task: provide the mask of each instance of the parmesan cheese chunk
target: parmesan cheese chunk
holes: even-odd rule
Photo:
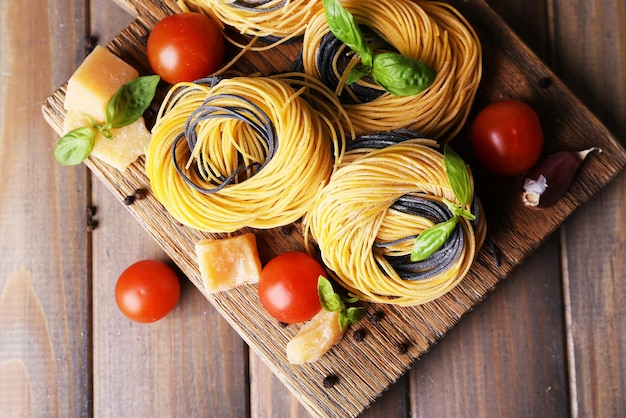
[[[339,323],[339,311],[327,311],[323,309],[311,319],[302,325],[296,336],[287,344],[286,350],[287,358],[290,364],[298,364],[311,363],[318,360],[329,350],[342,339],[344,333],[341,329]]]
[[[95,157],[121,171],[123,171],[141,155],[145,155],[145,151],[148,147],[152,136],[145,126],[145,122],[142,116],[137,121],[127,126],[117,129],[109,129],[113,136],[113,139],[107,139],[100,133],[96,136],[94,147],[92,151],[91,156]],[[76,110],[67,110],[64,122],[64,134],[87,124],[84,113]]]
[[[89,115],[98,121],[103,122],[105,118],[105,110],[108,103],[117,90],[126,83],[138,77],[138,72],[132,67],[107,49],[101,46],[97,47],[89,54],[68,81],[67,90],[64,104],[65,110],[77,110]]]
[[[123,85],[139,76],[138,72],[132,67],[107,49],[98,45],[85,59],[68,81],[67,90],[64,105],[66,112],[63,128],[64,134],[72,130],[89,124],[86,115],[99,122],[104,122],[107,105],[113,96]],[[146,128],[144,119],[140,117],[135,123],[122,128],[109,130],[113,134],[113,139],[107,139],[101,134],[97,135],[91,155],[118,169],[123,171],[140,156],[144,154],[150,142],[151,134]]]
[[[230,289],[246,283],[258,283],[262,268],[258,253],[256,242],[256,237],[252,232],[241,235],[222,239],[208,239],[200,241],[196,244],[195,248],[200,271],[206,289],[210,294]]]

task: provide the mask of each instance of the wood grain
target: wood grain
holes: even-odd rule
[[[221,322],[218,341],[199,340],[191,330],[182,335],[177,326],[159,328],[158,339],[150,332],[139,331],[135,338],[90,339],[93,307],[90,296],[92,245],[121,254],[128,251],[140,258],[163,256],[117,198],[95,177],[91,186],[89,170],[57,167],[50,155],[56,136],[39,117],[40,101],[65,81],[84,56],[84,43],[88,30],[105,42],[130,20],[125,15],[113,13],[112,2],[60,1],[35,1],[3,4],[0,29],[0,111],[3,123],[0,127],[0,198],[1,291],[13,294],[2,306],[3,318],[20,318],[0,330],[0,416],[60,416],[105,415],[123,408],[108,403],[127,403],[134,416],[148,416],[156,410],[146,392],[158,393],[161,411],[193,410],[193,415],[207,416],[217,409],[226,416],[262,416],[302,417],[308,414],[261,359],[249,370],[251,393],[240,385],[221,382],[234,391],[220,403],[205,400],[214,388],[211,378],[190,382],[187,372],[166,371],[167,379],[137,376],[141,384],[152,383],[148,391],[137,385],[124,385],[129,394],[116,401],[121,377],[114,373],[94,371],[91,355],[99,351],[123,360],[119,368],[140,361],[148,374],[162,360],[198,355],[199,351],[226,350],[222,331],[233,332]],[[571,216],[562,228],[501,283],[493,293],[414,364],[410,372],[380,397],[364,416],[553,417],[585,416],[624,417],[624,310],[618,301],[623,300],[624,216],[624,174]],[[520,0],[490,0],[491,5],[621,141],[625,142],[624,40],[623,31],[626,14],[620,1],[591,0],[587,2]],[[97,275],[107,283],[94,283],[95,298],[107,299],[107,286],[122,264],[100,252]],[[193,324],[208,302],[192,287],[185,287],[189,293],[174,314],[188,317]],[[104,228],[91,235],[85,229],[85,207],[92,196]],[[125,320],[112,310],[100,309],[93,327],[112,330]],[[202,374],[211,375],[221,368],[220,361],[200,360]],[[134,238],[125,241],[105,228],[115,224]],[[16,274],[28,277],[28,285],[16,287],[9,283]],[[41,355],[36,340],[54,348],[54,354]],[[47,374],[57,379],[53,392],[42,378]],[[99,388],[97,408],[90,391],[92,383]],[[188,388],[189,400],[182,399],[175,386]],[[236,361],[247,363],[247,351],[242,349]],[[251,402],[254,413],[240,411]],[[143,349],[151,350],[150,355],[142,359]],[[562,339],[557,330],[569,332]],[[40,16],[28,16],[35,9]]]
[[[594,199],[566,223],[562,231],[564,288],[566,313],[571,409],[573,415],[583,417],[592,416],[617,417],[626,414],[626,369],[614,366],[613,359],[623,358],[626,345],[626,310],[623,301],[626,296],[626,285],[623,279],[626,275],[626,212],[624,204],[626,197],[626,177],[623,172],[598,198]],[[555,66],[582,101],[593,110],[620,139],[622,144],[626,144],[626,82],[623,75],[626,71],[626,5],[622,2],[555,1],[554,7],[563,23],[557,26],[554,38]]]
[[[66,80],[68,74],[78,65],[76,41],[84,23],[84,2],[64,0],[27,2],[4,2],[0,8],[0,73],[2,77],[0,84],[0,160],[0,251],[0,282],[2,321],[0,328],[0,378],[2,382],[0,416],[6,411],[44,416],[86,416],[90,410],[90,379],[89,336],[90,322],[89,245],[85,229],[85,207],[87,200],[87,171],[85,166],[60,170],[50,151],[58,138],[46,125],[37,123],[41,118],[41,105],[50,92]],[[45,12],[48,7],[65,11],[72,18],[61,25],[63,17]],[[44,13],[30,13],[41,9]],[[38,28],[34,32],[25,28]],[[65,46],[58,49],[57,42]]]
[[[558,237],[552,236],[520,266],[516,267],[510,276],[483,302],[446,335],[444,341],[436,346],[413,367],[410,374],[412,384],[411,409],[414,416],[495,417],[569,417],[564,330],[559,262]],[[549,38],[548,21],[537,17],[547,15],[546,2],[517,2],[492,0],[488,3],[512,26],[543,60],[549,61]]]
[[[563,353],[553,338],[546,338],[542,335],[552,336],[560,317],[556,300],[560,299],[558,289],[557,236],[542,245],[541,253],[529,257],[522,266],[514,265],[512,275],[481,305],[447,336],[445,343],[434,346],[433,351],[414,366],[411,374],[425,380],[410,380],[413,387],[409,388],[406,378],[384,395],[368,413],[373,417],[376,410],[384,411],[386,399],[394,412],[387,416],[411,416],[410,408],[402,401],[410,397],[413,409],[417,411],[443,411],[456,410],[459,416],[472,416],[475,411],[486,417],[494,404],[507,416],[526,416],[524,412],[535,411],[539,417],[542,406],[546,408],[545,415],[565,416],[563,409],[564,386],[568,386],[561,367]],[[623,252],[623,212],[619,204],[623,188],[620,177],[567,222],[563,242],[568,245],[564,251],[565,260],[575,260],[565,265],[565,283],[571,292],[566,292],[570,324],[576,324],[576,332],[569,335],[578,361],[572,363],[579,369],[578,378],[572,377],[572,386],[576,387],[573,411],[597,416],[619,416],[624,407],[618,400],[624,377],[619,372],[620,345],[623,340],[610,337],[623,334],[619,319],[624,317],[624,312],[615,306],[611,292],[616,292],[617,297],[624,294],[615,279],[620,277],[623,268],[614,256]],[[557,74],[572,77],[565,79],[604,122],[623,138],[624,129],[621,117],[624,113],[624,96],[621,77],[624,53],[618,49],[620,42],[606,42],[607,37],[619,38],[619,33],[607,29],[606,36],[595,32],[596,27],[623,28],[623,12],[616,3],[595,0],[575,7],[550,1],[547,6],[533,9],[538,17],[552,16],[556,23],[552,22],[546,36],[565,22],[569,22],[556,37],[556,43],[564,55],[554,54],[558,59]],[[258,380],[259,372],[257,367],[250,367],[253,395],[250,403],[264,406],[271,405],[270,409],[260,407],[253,410],[262,415],[278,414],[301,417],[302,409],[291,397],[281,401],[286,393],[275,376],[272,391],[275,395],[268,394],[263,383]],[[499,12],[509,16],[515,29],[526,35],[524,40],[535,47],[544,58],[552,55],[555,50],[542,35],[547,31],[534,27],[520,17],[528,4],[537,2],[499,1],[490,1]],[[124,216],[126,209],[119,201],[120,193],[108,194],[97,181],[94,187],[94,197],[107,215],[101,220],[123,227],[137,227],[131,221],[115,219]],[[72,22],[66,18],[68,8],[80,27],[80,1],[75,5],[65,2],[59,5],[64,12],[50,15],[50,33],[64,39],[66,29],[72,32]],[[21,208],[36,195],[32,194],[19,199],[14,199],[2,207],[3,218],[2,231],[31,230],[30,227],[8,226],[11,221],[23,219],[22,211],[11,209],[15,201]],[[119,339],[114,347],[106,347],[107,339],[100,339],[95,345],[122,357],[121,353],[129,353],[139,359],[145,344],[135,344],[142,349],[133,351],[133,341]],[[154,256],[152,243],[140,236],[127,242],[118,242],[120,253],[137,245],[137,255]],[[115,377],[106,373],[94,373],[95,381],[109,382],[109,389],[101,391],[101,403],[114,401],[115,392],[113,385]],[[177,394],[166,382],[155,379],[154,383],[173,405],[167,407],[178,411],[176,404],[184,404],[188,401],[168,393]],[[160,329],[161,341],[152,338],[149,332],[140,336],[160,345],[172,344],[179,335],[175,329]],[[66,72],[62,63],[53,65],[54,70],[52,88],[62,83],[74,66],[65,64]],[[53,334],[57,334],[57,326],[65,321],[60,310],[45,309]],[[589,55],[588,65],[594,69],[594,83],[590,83],[574,57]],[[587,304],[581,295],[587,292],[588,277],[603,277],[593,288],[599,296]],[[60,402],[75,406],[80,410],[91,410],[88,397],[83,408],[72,400],[74,391],[59,391]],[[80,221],[68,223],[79,230],[78,237],[84,238],[82,202],[74,212]],[[598,230],[615,231],[609,236],[613,241],[598,238],[590,244],[586,234]],[[100,262],[98,269],[103,268],[111,274],[119,267],[112,258],[102,257],[107,263]],[[593,16],[610,16],[606,22],[587,23],[587,29],[579,33],[574,27],[589,20],[593,22]],[[246,390],[233,385],[239,397],[233,395],[235,404],[247,404]],[[83,55],[82,51],[75,53],[66,50],[61,56],[78,62]],[[152,364],[162,358],[173,358],[175,350],[164,352],[170,352],[163,357],[151,356],[147,364]],[[593,269],[589,269],[584,257],[591,253],[597,258]],[[113,240],[110,232],[101,234],[105,237],[102,249],[106,251]],[[11,360],[5,368],[19,375],[20,366]],[[153,412],[146,397],[143,401],[131,404]],[[11,254],[32,252],[37,245],[29,242],[27,250],[13,250]],[[438,398],[432,394],[452,392],[451,387],[456,389],[454,397]],[[49,217],[46,222],[38,221],[38,231],[49,231]],[[74,361],[63,362],[61,373],[76,367]],[[16,111],[9,114],[6,103],[2,102],[3,117],[20,115]],[[185,382],[184,376],[169,371],[172,381]],[[546,325],[536,323],[545,315],[555,315]],[[80,337],[78,330],[71,329],[69,333],[68,341]],[[586,45],[584,54],[577,47],[578,43],[585,46],[585,42],[597,42],[596,46]],[[46,270],[45,261],[33,263],[34,269]],[[2,139],[15,135],[14,131],[3,128]],[[211,402],[198,405],[198,410],[212,410]],[[187,306],[204,302],[192,297],[185,301]],[[597,389],[610,381],[610,390],[603,394]],[[612,341],[608,355],[602,342],[607,339]],[[100,321],[110,321],[114,311],[107,311],[110,316],[102,315]],[[600,221],[596,221],[596,213],[612,215]],[[128,391],[142,396],[140,389],[127,386]],[[68,265],[82,264],[72,256],[72,260],[65,259]],[[71,210],[58,217],[67,225],[66,216],[72,214]],[[73,286],[81,281],[77,275],[69,281]],[[30,400],[29,392],[26,388],[21,399]],[[571,287],[572,277],[578,277],[578,286]],[[81,38],[71,39],[69,44],[81,44]],[[67,182],[67,169],[63,169],[61,179]],[[596,326],[598,322],[610,324],[601,330]],[[512,80],[517,83],[530,83],[514,76]],[[502,386],[503,381],[516,390],[509,390]],[[49,150],[40,157],[49,161]],[[77,182],[87,188],[85,177]],[[617,50],[605,49],[605,45],[614,45]],[[11,196],[12,188],[5,195],[5,188],[1,197]],[[546,367],[546,377],[539,374],[541,369]],[[55,292],[58,281],[49,285]],[[4,49],[6,37],[2,31],[2,44]],[[440,384],[439,389],[432,385],[434,379]],[[489,391],[490,387],[499,387],[497,391]],[[450,367],[450,359],[454,360],[454,368]],[[2,82],[3,90],[10,83]],[[200,383],[195,387],[201,387],[209,382]],[[62,251],[63,256],[74,252]],[[25,341],[18,338],[17,346]],[[607,63],[604,69],[598,62]],[[588,215],[578,220],[581,213]],[[532,405],[526,405],[524,400],[529,400]],[[2,57],[8,56],[3,48]],[[581,376],[588,380],[581,383]],[[522,367],[525,359],[528,367]],[[449,355],[457,353],[456,359]],[[82,265],[91,265],[89,260]],[[33,53],[30,57],[41,57]],[[606,69],[615,68],[614,73]],[[503,358],[494,362],[492,358]],[[481,100],[485,101],[489,98],[484,96]],[[592,354],[586,354],[590,347]],[[94,13],[100,12],[96,6]],[[548,280],[545,286],[542,279]],[[9,245],[3,243],[3,249]],[[561,45],[566,38],[566,45]],[[58,44],[53,51],[58,51]],[[71,186],[62,185],[72,190]],[[475,366],[467,365],[474,362]]]
[[[607,156],[601,162],[592,159],[581,172],[571,194],[553,209],[532,215],[521,209],[509,187],[500,194],[489,195],[488,181],[479,181],[481,195],[487,201],[487,213],[508,216],[490,216],[491,238],[502,255],[499,267],[495,268],[493,255],[484,250],[466,280],[450,294],[431,304],[402,310],[391,307],[368,306],[369,312],[384,310],[387,319],[383,327],[369,330],[368,344],[355,344],[346,340],[319,362],[306,367],[296,368],[287,365],[284,356],[284,344],[296,331],[290,327],[280,329],[268,322],[265,312],[256,302],[254,288],[244,288],[216,296],[207,296],[232,325],[313,414],[330,416],[358,414],[382,392],[406,372],[414,360],[419,358],[507,275],[548,237],[570,213],[606,185],[624,165],[624,152],[602,125],[569,92],[501,22],[491,9],[481,2],[457,5],[478,29],[486,52],[486,81],[481,88],[482,100],[492,100],[505,94],[528,99],[544,116],[543,122],[548,134],[555,137],[549,146],[555,149],[564,146],[583,147],[588,139],[579,131],[582,125],[600,137]],[[205,235],[179,226],[153,198],[129,209],[179,265],[184,273],[202,290],[194,260],[193,243]],[[140,23],[142,14],[139,9],[140,18],[119,35],[110,46],[135,67],[146,68],[141,46],[152,18]],[[87,164],[121,200],[133,188],[148,185],[139,162],[124,176],[93,160]],[[297,234],[286,237],[279,231],[257,231],[262,243],[272,243],[262,255],[266,259],[277,252],[302,246]],[[61,89],[58,96],[50,99],[44,109],[46,118],[57,130],[62,116],[59,106],[62,94]],[[320,383],[329,371],[339,374],[345,385],[345,393],[325,392]],[[398,338],[411,342],[409,353],[399,358],[389,350],[399,342]],[[554,81],[550,89],[540,89],[538,80],[550,76]],[[365,356],[379,367],[364,369],[358,359]],[[152,16],[160,17],[163,7],[150,10]],[[526,227],[535,224],[536,230]]]

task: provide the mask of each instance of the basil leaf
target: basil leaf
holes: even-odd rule
[[[397,96],[406,96],[418,94],[430,86],[434,81],[436,74],[435,70],[423,62],[409,58],[398,53],[387,52],[374,55],[372,71],[372,78],[389,92]]]
[[[120,128],[131,124],[140,118],[153,100],[160,77],[155,75],[136,78],[125,84],[116,92],[109,102],[106,109],[106,122],[113,128]]]
[[[463,208],[459,207],[454,212],[457,216],[467,218],[465,219],[474,220],[476,219],[476,216],[469,211]]]
[[[459,205],[444,198],[442,200],[454,215],[466,218],[470,220],[475,220],[476,218],[474,214],[473,214],[463,206]]]
[[[339,318],[339,322],[340,330],[344,331],[346,327],[352,324],[357,323],[364,317],[366,313],[365,308],[361,307],[349,307],[340,313]]]
[[[362,67],[358,67],[360,68],[354,68],[350,71],[346,80],[346,85],[350,85],[355,82],[359,79],[369,74],[370,70]]]
[[[340,330],[343,332],[345,328],[351,324],[359,322],[364,317],[366,312],[363,307],[346,307],[344,300],[339,294],[335,293],[332,285],[329,280],[322,276],[318,276],[318,293],[322,307],[325,310],[331,312],[339,311],[338,322],[339,322]],[[358,295],[345,300],[349,303],[357,302],[359,299]]]
[[[358,302],[360,300],[360,296],[356,295],[355,295],[351,297],[345,297],[343,298],[344,302],[349,304]]]
[[[444,158],[445,170],[455,196],[461,206],[469,205],[472,201],[472,188],[470,176],[465,163],[463,160],[450,146],[446,145],[444,149]]]
[[[98,131],[89,126],[85,126],[73,130],[64,135],[59,141],[56,146],[54,152],[55,157],[58,162],[63,165],[74,165],[82,163],[90,154],[94,146]]]
[[[458,216],[454,216],[446,221],[435,225],[423,231],[416,237],[410,259],[413,262],[421,261],[427,258],[440,248],[441,248],[448,239],[458,223]]]
[[[106,129],[99,131],[102,133],[103,137],[109,140],[111,140],[113,139],[113,135],[112,132]]]
[[[372,58],[373,52],[362,33],[353,15],[345,8],[341,4],[339,0],[322,0],[325,11],[325,15],[329,28],[335,37],[341,41],[360,56],[362,64],[367,68],[368,74],[372,64]]]
[[[324,276],[319,276],[318,281],[318,293],[322,307],[327,311],[331,311],[330,312],[342,310],[344,308],[344,304],[341,298],[334,290],[330,281],[323,277]]]

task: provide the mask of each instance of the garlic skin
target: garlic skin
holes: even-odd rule
[[[543,194],[547,187],[547,179],[543,175],[539,175],[536,181],[529,178],[525,178],[523,187],[522,202],[527,206],[537,206],[539,203],[541,195]]]
[[[533,208],[544,208],[554,205],[566,192],[575,176],[578,169],[589,153],[593,151],[601,152],[601,149],[595,147],[580,151],[562,151],[548,156],[542,160],[534,167],[529,170],[525,178],[521,198],[522,202],[526,207]]]

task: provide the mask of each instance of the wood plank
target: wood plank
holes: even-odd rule
[[[626,199],[626,176],[623,172],[615,182],[568,221],[563,229],[563,255],[565,300],[567,317],[571,409],[573,416],[621,417],[626,415],[626,371],[622,363],[626,355],[626,309],[623,302],[626,297],[626,262],[626,209],[623,203]],[[622,1],[606,2],[597,0],[566,2],[558,0],[554,2],[556,66],[563,78],[581,98],[619,138],[622,144],[626,144],[626,79],[626,7]]]
[[[141,259],[158,259],[174,265],[165,253],[102,182],[93,178],[93,204],[97,209],[98,228],[93,232],[93,320],[94,326],[93,365],[94,414],[104,416],[126,416],[130,410],[137,416],[199,416],[240,417],[249,415],[246,395],[248,391],[247,348],[243,341],[199,291],[181,273],[182,296],[175,310],[163,319],[153,324],[136,324],[124,317],[115,304],[114,290],[117,277],[127,266]],[[95,2],[91,8],[91,32],[98,37],[100,42],[106,44],[132,21],[132,17],[113,2]]]
[[[507,278],[492,294],[450,332],[441,344],[437,345],[414,366],[410,373],[412,387],[411,398],[413,416],[487,417],[491,416],[568,417],[567,399],[568,395],[563,338],[563,319],[560,275],[558,259],[558,237],[554,236],[545,243]],[[547,60],[550,42],[546,20],[536,18],[547,14],[545,1],[505,0],[490,0],[489,3],[513,29],[542,59]]]
[[[481,100],[508,95],[529,97],[546,118],[552,149],[565,145],[578,146],[588,141],[579,128],[581,124],[596,132],[611,152],[604,154],[602,162],[590,161],[581,172],[571,194],[552,210],[530,215],[524,211],[517,211],[512,195],[513,187],[497,189],[506,193],[496,196],[484,195],[491,211],[492,239],[503,255],[499,269],[495,271],[493,257],[484,251],[465,282],[449,295],[432,304],[413,309],[367,307],[371,310],[384,309],[389,319],[383,332],[370,340],[378,349],[368,352],[385,357],[380,361],[375,361],[378,367],[385,365],[386,370],[370,369],[378,373],[372,380],[362,381],[363,376],[356,374],[352,359],[358,359],[363,345],[357,346],[348,341],[316,365],[296,370],[285,365],[281,348],[293,331],[289,329],[277,329],[265,322],[265,313],[254,303],[255,291],[245,288],[215,297],[207,296],[264,360],[270,364],[281,380],[300,396],[300,400],[314,413],[350,415],[356,413],[403,373],[409,364],[426,351],[454,325],[462,315],[482,300],[491,289],[553,232],[562,220],[604,186],[624,164],[623,151],[590,113],[584,110],[557,79],[547,91],[538,87],[538,80],[551,73],[501,25],[496,15],[481,2],[455,3],[481,31],[486,49],[493,61],[489,63],[481,93]],[[195,266],[192,243],[207,235],[179,227],[151,198],[130,210],[180,265],[184,273],[201,287]],[[146,182],[140,163],[122,177],[95,161],[88,161],[89,167],[108,184],[115,196],[122,198],[130,189]],[[150,21],[130,27],[112,47],[136,66],[146,65],[140,48],[130,47],[133,39],[144,39]],[[296,248],[301,244],[297,237],[286,238],[272,230],[260,234],[265,260],[279,249]],[[327,370],[339,370],[345,381],[357,386],[361,391],[347,391],[351,396],[323,391],[319,385]],[[415,345],[403,359],[389,355],[388,344],[398,335],[408,335]],[[46,116],[52,125],[58,127],[59,115],[55,114],[62,92],[47,103]],[[261,321],[249,323],[241,318],[250,313]],[[519,228],[531,224],[530,220],[537,220],[538,229]],[[404,320],[413,325],[420,324],[418,329],[403,327]],[[481,183],[486,191],[488,182]],[[154,13],[163,12],[158,7]],[[274,243],[273,250],[267,243]]]
[[[85,9],[82,1],[59,0],[43,1],[36,0],[31,2],[4,2],[1,7],[0,52],[0,119],[0,209],[0,333],[0,414],[12,416],[87,416],[90,410],[90,363],[88,354],[90,342],[89,285],[89,244],[85,230],[85,209],[88,191],[85,167],[59,168],[51,151],[58,138],[41,119],[41,106],[50,91],[65,81],[68,73],[80,62],[76,56],[84,26]],[[49,10],[66,10],[68,15],[47,14]]]

